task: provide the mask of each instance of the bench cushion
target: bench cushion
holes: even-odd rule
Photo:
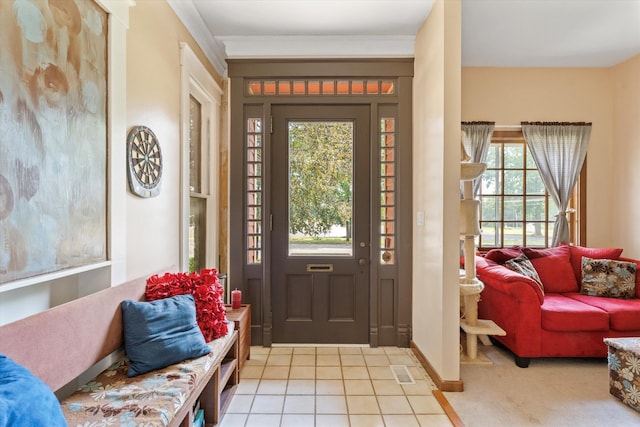
[[[224,357],[223,350],[233,338],[233,332],[206,344],[211,348],[210,354],[194,359],[188,360],[154,371],[131,378],[127,376],[129,362],[126,358],[115,364],[79,389],[61,403],[63,412],[70,426],[87,425],[126,425],[130,424],[149,426],[161,426],[168,425],[196,387]]]
[[[596,331],[605,331],[609,330],[609,317],[608,313],[601,309],[562,295],[554,294],[547,294],[541,307],[541,322],[542,328],[548,331],[571,332]]]

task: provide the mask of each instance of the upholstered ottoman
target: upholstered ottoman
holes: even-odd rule
[[[635,410],[640,412],[640,338],[605,338],[604,341],[608,347],[608,361],[610,393]]]

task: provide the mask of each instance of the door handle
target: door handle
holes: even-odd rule
[[[358,264],[361,266],[365,266],[367,264],[367,260],[365,258],[362,258],[358,259]]]

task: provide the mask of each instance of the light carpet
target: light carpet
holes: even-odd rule
[[[621,427],[640,426],[640,415],[609,394],[607,359],[548,358],[532,359],[528,368],[519,368],[515,365],[512,354],[501,346],[485,346],[479,343],[478,348],[494,364],[461,364],[461,379],[464,384],[464,393],[444,392],[446,398],[467,427],[487,427],[566,426],[595,427],[612,426]]]

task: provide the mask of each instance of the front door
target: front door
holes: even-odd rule
[[[288,105],[273,105],[272,110],[273,123],[272,144],[273,184],[271,188],[272,200],[272,256],[271,260],[272,318],[273,323],[272,338],[273,343],[368,343],[369,309],[370,219],[370,113],[368,105],[312,106]]]

